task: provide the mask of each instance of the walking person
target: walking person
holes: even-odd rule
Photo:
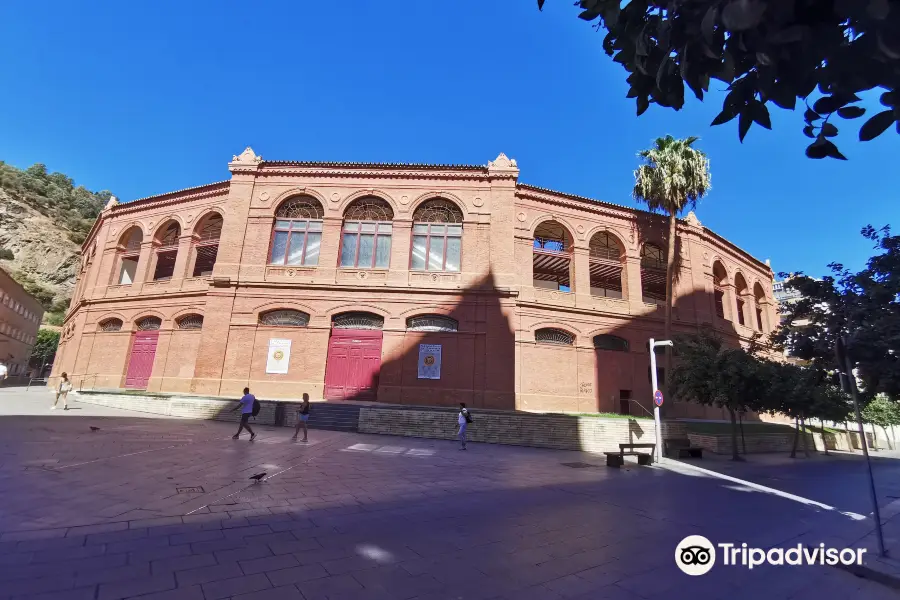
[[[296,425],[295,432],[291,439],[296,441],[301,428],[304,436],[300,442],[308,442],[307,423],[309,418],[310,404],[309,395],[305,392],[302,396],[302,402],[298,411],[298,420]]]
[[[5,363],[0,362],[0,386],[2,386],[4,382],[8,377],[8,369]]]
[[[472,418],[465,404],[461,402],[460,405],[460,410],[458,416],[458,438],[461,444],[460,450],[467,450],[467,425],[472,422]]]
[[[257,436],[255,432],[251,429],[248,422],[253,413],[256,400],[255,396],[251,394],[249,388],[245,387],[243,390],[243,396],[239,401],[238,405],[233,408],[231,412],[241,409],[241,418],[238,430],[232,439],[238,439],[243,429],[246,429],[251,435],[250,441],[254,441]]]
[[[57,404],[60,398],[62,398],[64,403],[64,410],[68,410],[67,399],[67,395],[72,388],[72,384],[68,378],[67,373],[63,372],[56,391],[55,401],[50,410],[54,410],[57,408]]]

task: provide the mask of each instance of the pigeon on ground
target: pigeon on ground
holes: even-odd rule
[[[255,480],[256,483],[258,483],[265,477],[267,473],[263,472],[258,474],[252,475],[249,479]]]
[[[90,426],[90,430],[94,432],[98,431],[101,429],[98,427],[94,426]]]

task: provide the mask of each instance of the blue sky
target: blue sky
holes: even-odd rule
[[[638,119],[633,100],[626,99],[625,72],[602,53],[602,35],[580,20],[570,0],[549,0],[541,14],[533,0],[380,1],[306,2],[160,1],[152,3],[4,3],[0,8],[0,54],[3,58],[3,92],[0,96],[0,159],[22,168],[39,161],[92,189],[109,189],[125,200],[229,178],[226,162],[248,144],[267,159],[484,164],[502,151],[518,161],[523,182],[630,206],[636,153],[662,134],[701,136],[699,147],[710,155],[714,189],[696,211],[704,224],[761,259],[771,258],[773,269],[821,274],[833,259],[859,269],[873,249],[858,233],[863,225],[900,224],[895,175],[898,137],[891,131],[869,144],[857,143],[855,129],[847,127],[838,140],[850,162],[806,160],[801,114],[772,109],[774,132],[753,128],[742,146],[737,139],[736,122],[710,129],[709,124],[721,108],[720,93],[701,103],[691,98],[680,113],[654,106]]]

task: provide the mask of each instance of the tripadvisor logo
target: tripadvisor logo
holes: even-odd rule
[[[816,547],[805,547],[801,544],[787,548],[771,548],[767,549],[751,547],[746,544],[722,543],[714,544],[704,536],[692,535],[685,538],[675,547],[675,562],[682,572],[692,576],[705,575],[716,563],[717,553],[720,557],[722,566],[742,566],[751,570],[755,567],[763,565],[783,566],[824,565],[830,566],[843,565],[862,565],[862,558],[867,550],[858,548],[826,548],[824,544],[820,544]]]

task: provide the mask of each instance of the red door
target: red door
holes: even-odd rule
[[[329,344],[326,368],[324,397],[330,400],[376,400],[381,358],[382,330],[365,330],[333,329]]]
[[[125,383],[125,388],[146,388],[151,374],[157,345],[159,330],[154,330],[136,332],[132,347]]]

